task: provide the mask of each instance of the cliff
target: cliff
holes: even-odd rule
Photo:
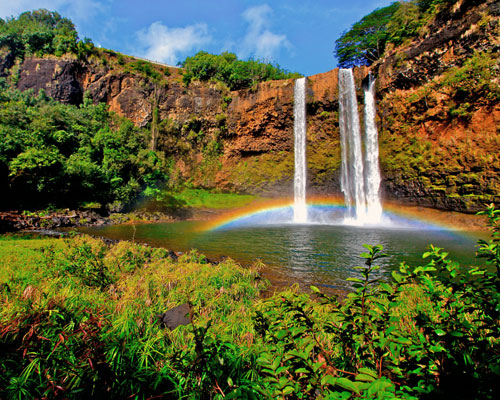
[[[444,208],[466,211],[474,211],[488,203],[500,201],[500,22],[500,4],[493,0],[481,2],[463,0],[457,3],[453,8],[444,10],[427,26],[424,34],[404,46],[394,49],[384,58],[374,65],[373,69],[378,78],[378,99],[381,156],[380,160],[384,175],[384,190],[386,197]]]
[[[428,24],[424,33],[413,41],[390,51],[370,69],[377,78],[378,116],[381,164],[383,176],[382,189],[385,197],[442,208],[473,211],[490,202],[500,200],[500,75],[499,62],[500,34],[499,25],[500,7],[495,0],[483,1],[478,7],[473,0],[463,0]],[[150,126],[152,134],[152,146],[164,152],[170,160],[172,184],[187,181],[196,186],[251,193],[263,193],[276,196],[293,195],[293,80],[263,82],[245,90],[231,91],[221,82],[191,83],[187,88],[182,81],[182,70],[153,64],[149,70],[140,69],[140,61],[112,52],[102,51],[99,55],[83,61],[72,58],[27,58],[18,64],[7,54],[0,54],[0,76],[10,76],[20,90],[44,90],[51,97],[68,104],[80,104],[85,98],[109,104],[109,109],[132,120],[137,126]],[[307,153],[309,193],[339,193],[340,152],[338,118],[338,69],[328,72],[308,77],[307,92],[308,143]],[[362,108],[361,86],[369,71],[366,67],[354,69],[361,112]]]
[[[110,52],[105,58],[94,58],[85,62],[70,58],[27,58],[17,66],[17,88],[24,91],[30,89],[37,93],[41,88],[48,95],[59,101],[70,104],[80,104],[85,96],[96,102],[107,102],[110,110],[130,119],[138,126],[150,125],[156,136],[156,147],[173,160],[172,176],[173,182],[189,180],[197,186],[281,196],[293,194],[293,112],[294,80],[263,82],[249,89],[231,91],[222,83],[191,83],[188,88],[183,84],[181,70],[154,66],[163,76],[159,79],[134,71],[132,58],[120,66],[117,56]],[[340,162],[338,120],[338,70],[308,77],[308,147],[311,190],[319,192],[338,190],[338,169]],[[359,88],[367,70],[360,68],[356,74]],[[152,117],[157,113],[157,121]]]

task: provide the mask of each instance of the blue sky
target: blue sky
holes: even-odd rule
[[[0,0],[0,17],[17,16],[20,12],[40,8],[55,10],[74,21],[81,38],[90,37],[96,45],[132,55],[139,56],[173,65],[200,50],[216,53],[227,51],[235,52],[240,58],[254,57],[275,63],[286,69],[308,75],[325,72],[336,67],[337,62],[333,55],[334,41],[355,22],[376,8],[388,5],[394,0],[269,0],[265,1],[249,0],[146,0],[139,1],[123,0]]]

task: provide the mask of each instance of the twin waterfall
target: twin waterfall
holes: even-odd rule
[[[344,194],[348,214],[345,218],[345,222],[359,225],[380,223],[382,216],[382,208],[379,193],[379,189],[381,180],[378,162],[378,136],[375,119],[374,80],[370,74],[368,84],[364,89],[364,129],[362,137],[359,118],[354,78],[352,69],[339,69],[339,117],[341,148],[341,189]],[[305,93],[306,79],[302,78],[295,81],[294,122],[295,152],[294,203],[294,223],[300,223],[308,222],[306,202],[306,132]]]
[[[341,189],[345,197],[345,202],[349,213],[348,217],[351,222],[359,224],[373,224],[381,222],[382,210],[379,196],[380,176],[378,161],[378,135],[375,120],[374,81],[370,74],[368,85],[364,89],[365,110],[364,117],[364,130],[363,139],[361,135],[355,85],[352,69],[339,69],[339,118],[342,160],[341,169]]]

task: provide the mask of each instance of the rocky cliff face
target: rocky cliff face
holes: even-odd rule
[[[36,93],[43,89],[47,95],[64,103],[71,104],[80,104],[83,99],[83,88],[79,78],[83,69],[81,64],[70,60],[62,60],[54,58],[41,59],[33,58],[27,58],[22,64],[19,69],[17,87],[23,91],[31,89]]]
[[[498,1],[492,0],[482,2],[478,6],[476,1],[464,0],[441,13],[426,29],[426,34],[401,48],[395,49],[372,67],[378,78],[378,106],[380,121],[381,164],[384,172],[384,191],[387,197],[448,209],[475,211],[487,203],[500,202],[500,22],[500,7]]]
[[[221,83],[206,84],[194,83],[186,88],[177,69],[159,82],[133,71],[127,71],[109,61],[105,64],[95,61],[89,63],[51,58],[27,58],[19,67],[17,87],[22,90],[32,89],[35,93],[42,89],[50,96],[59,101],[71,104],[81,104],[84,94],[95,102],[107,102],[110,110],[130,119],[138,126],[152,125],[154,112],[158,115],[156,127],[158,136],[157,147],[176,162],[172,178],[181,180],[190,179],[195,185],[247,192],[291,197],[293,189],[293,112],[294,80],[264,82],[253,88],[231,92]],[[310,190],[318,192],[330,192],[338,189],[337,177],[340,158],[338,123],[338,70],[308,77],[307,101],[308,113],[308,146],[310,177]],[[359,87],[368,70],[359,68],[356,77]]]
[[[500,78],[499,55],[500,48],[499,7],[497,0],[485,0],[478,6],[474,0],[462,0],[453,8],[444,12],[426,28],[426,34],[398,49],[394,49],[371,68],[377,79],[377,89],[381,163],[383,178],[382,189],[385,197],[442,208],[475,211],[485,203],[500,200]],[[95,102],[106,102],[111,110],[130,119],[138,126],[150,126],[155,139],[155,145],[172,160],[172,180],[186,180],[203,187],[280,196],[293,194],[293,80],[265,82],[246,90],[230,91],[221,83],[194,83],[185,88],[179,69],[172,69],[170,76],[162,66],[156,66],[161,78],[148,76],[119,61],[115,56],[86,62],[49,58],[27,58],[18,68],[17,86],[21,89],[45,90],[48,95],[62,102],[79,105],[86,95]],[[338,193],[340,158],[338,115],[338,69],[308,77],[307,93],[308,143],[308,177],[309,193]],[[370,70],[360,67],[355,72],[361,116],[362,100],[361,85]],[[14,61],[0,54],[0,75],[15,69]]]

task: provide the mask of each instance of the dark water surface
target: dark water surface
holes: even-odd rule
[[[477,263],[474,255],[477,238],[468,234],[436,229],[367,228],[339,225],[300,225],[288,224],[257,226],[244,226],[206,231],[199,230],[201,222],[185,221],[186,222],[107,226],[81,229],[85,233],[115,239],[133,239],[138,242],[184,252],[196,248],[210,259],[217,260],[226,255],[244,265],[260,260],[267,266],[263,273],[277,287],[287,286],[296,283],[305,288],[311,285],[332,289],[347,290],[351,284],[345,280],[357,273],[352,267],[363,264],[363,259],[358,255],[365,251],[362,243],[383,245],[388,257],[380,260],[381,269],[379,273],[388,276],[403,260],[412,265],[421,265],[425,263],[421,256],[431,243],[436,246],[445,248],[451,258],[465,265]]]

